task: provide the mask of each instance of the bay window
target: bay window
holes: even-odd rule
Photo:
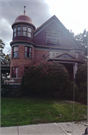
[[[20,25],[13,28],[13,37],[20,36],[26,36],[31,38],[32,36],[32,28],[26,25]]]

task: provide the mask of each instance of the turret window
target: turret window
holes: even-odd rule
[[[16,26],[13,31],[13,34],[15,38],[16,36]]]
[[[31,38],[32,36],[32,29],[30,27],[23,25],[19,26],[18,26],[13,29],[13,37],[20,36],[26,36]]]
[[[31,28],[28,27],[28,37],[31,37]]]
[[[17,58],[18,56],[18,46],[14,47],[13,48],[13,58]]]
[[[22,36],[27,36],[27,27],[23,26],[22,29]]]
[[[21,36],[21,26],[18,26],[17,29],[17,36]]]

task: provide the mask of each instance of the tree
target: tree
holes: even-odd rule
[[[88,30],[87,32],[85,28],[83,32],[84,33],[82,33],[75,35],[75,38],[77,42],[81,45],[85,47],[85,55],[87,55],[88,43]]]
[[[0,39],[0,57],[1,65],[6,65],[10,64],[10,54],[5,55],[5,53],[3,53],[3,50],[5,46],[4,41],[3,43],[2,39]]]

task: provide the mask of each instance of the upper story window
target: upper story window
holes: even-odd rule
[[[17,36],[21,36],[21,26],[18,26],[17,29]]]
[[[13,37],[20,36],[26,36],[31,38],[32,36],[32,28],[25,25],[19,25],[21,26],[14,27],[13,32]]]
[[[49,44],[60,44],[61,42],[61,40],[60,35],[50,33],[46,35],[46,42]]]
[[[19,53],[18,52],[18,46],[14,47],[13,48],[13,58],[17,58]]]
[[[25,50],[25,57],[27,58],[31,58],[32,52],[32,48],[31,47],[27,47],[26,45]]]
[[[16,37],[16,26],[13,30],[13,36]]]
[[[27,36],[27,28],[28,27],[24,26],[22,28],[22,36]]]
[[[32,35],[32,31],[30,27],[28,27],[28,37],[32,37],[31,33]]]

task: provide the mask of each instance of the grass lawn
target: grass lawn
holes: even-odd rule
[[[1,125],[2,127],[9,126],[25,125],[41,123],[59,122],[63,122],[72,121],[74,119],[75,121],[86,120],[87,118],[87,106],[79,103],[74,103],[74,109],[73,108],[73,103],[68,101],[62,101],[54,99],[49,99],[31,98],[1,98]],[[73,111],[73,109],[74,110],[74,114]]]

